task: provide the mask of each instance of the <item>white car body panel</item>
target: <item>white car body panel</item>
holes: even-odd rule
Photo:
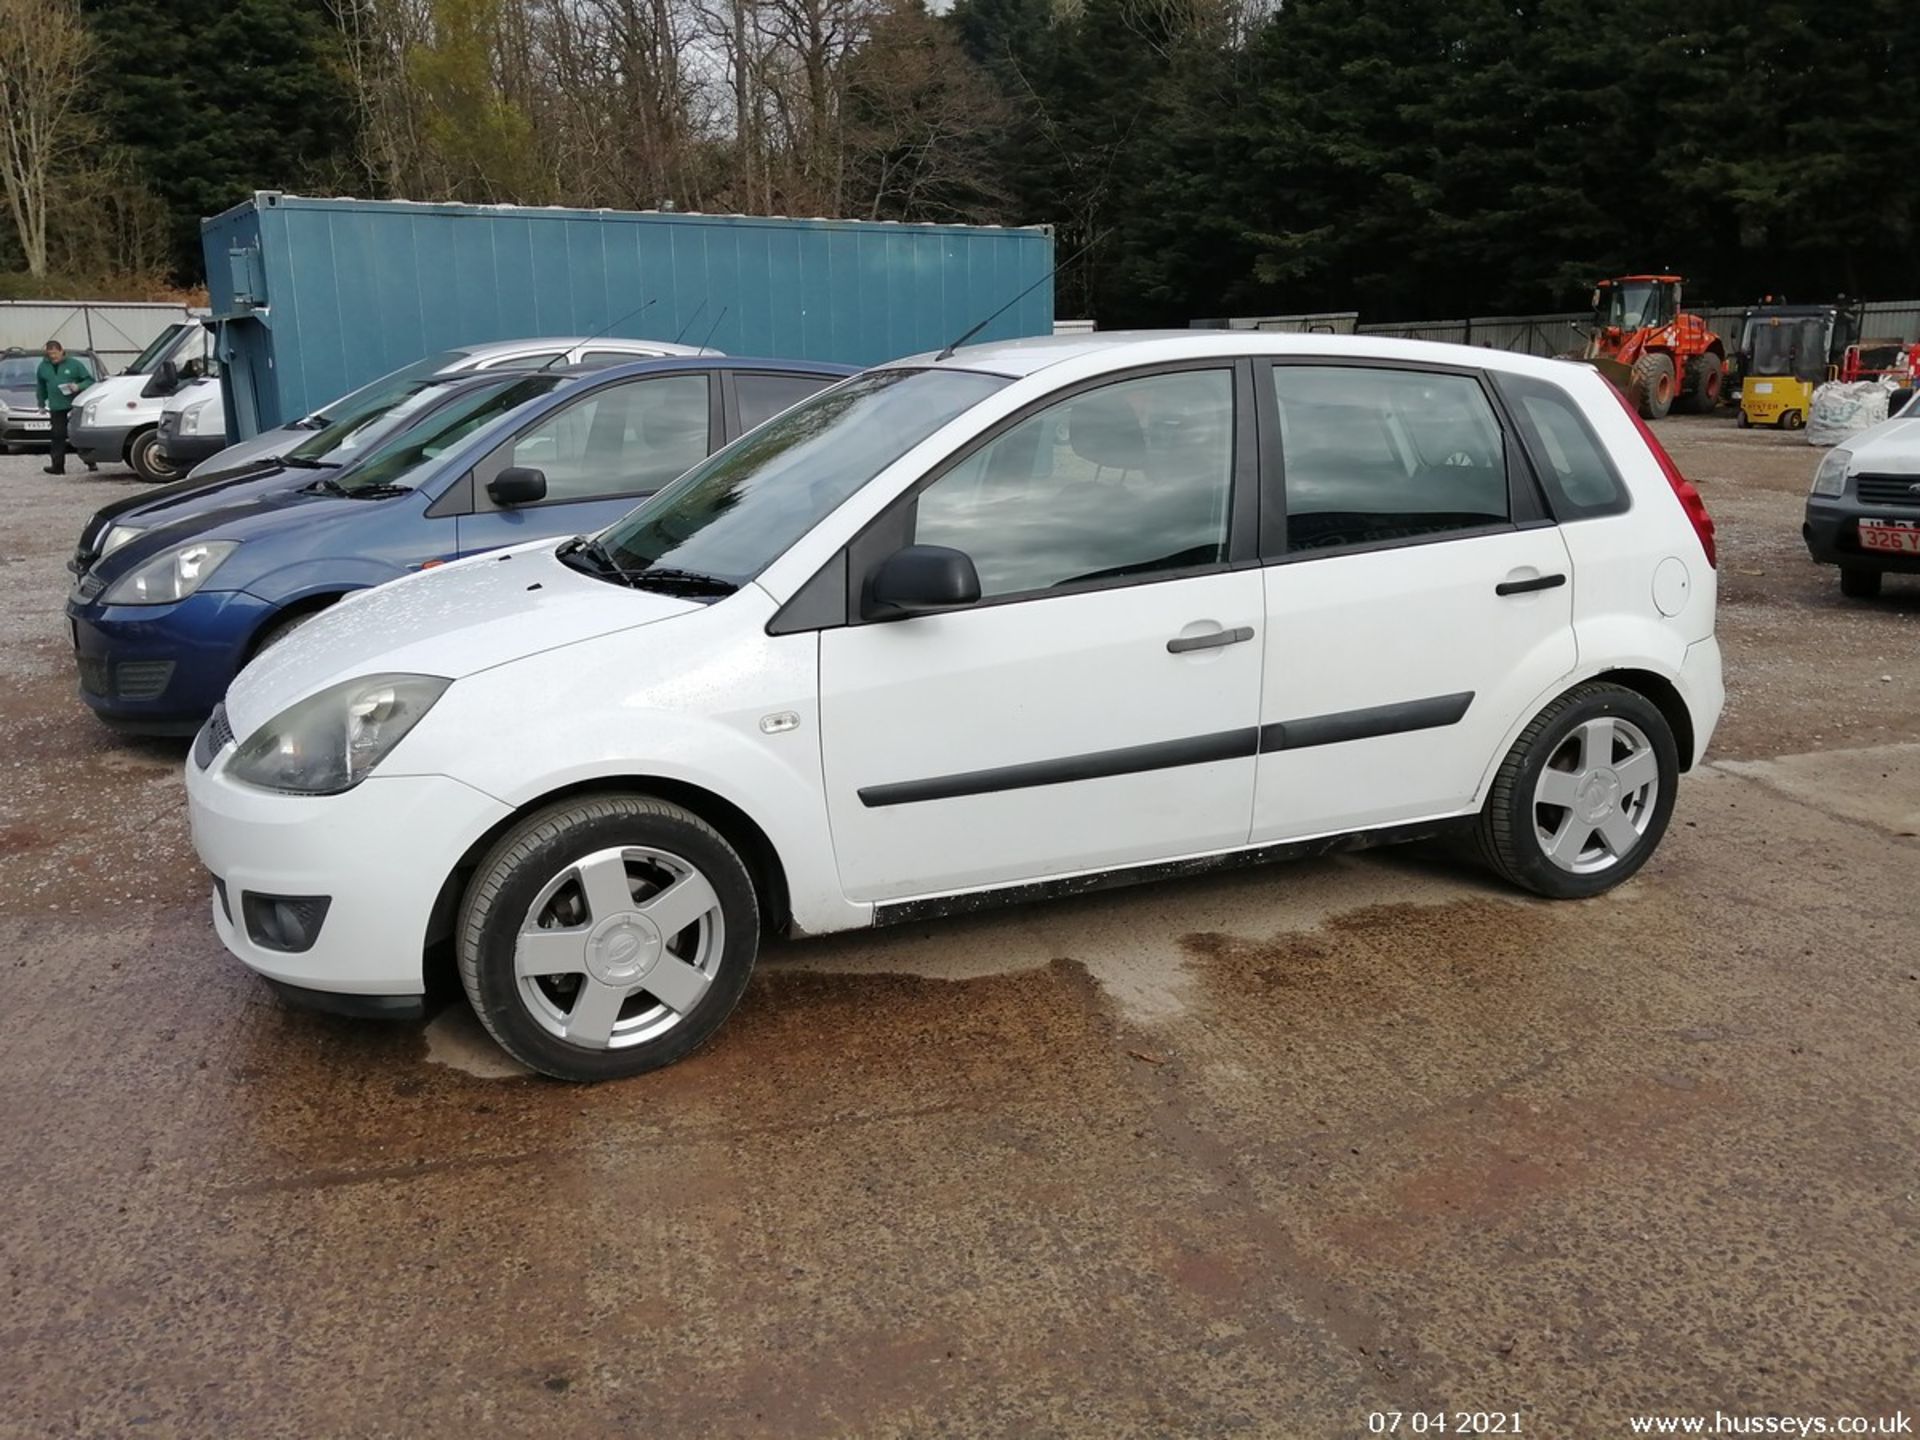
[[[268,957],[226,925],[221,936],[248,965],[320,989],[331,965],[362,994],[418,991],[425,920],[459,863],[499,825],[556,793],[584,786],[714,796],[766,837],[786,878],[793,929],[813,934],[870,923],[884,908],[1475,812],[1502,757],[1540,708],[1585,677],[1629,668],[1657,677],[1687,706],[1698,760],[1722,707],[1713,572],[1680,504],[1620,405],[1592,372],[1557,361],[1413,342],[1235,332],[1136,337],[1080,336],[977,347],[935,364],[1018,377],[883,469],[736,593],[712,602],[625,588],[558,563],[550,541],[464,560],[366,593],[325,613],[250,666],[230,690],[227,713],[240,740],[300,698],[357,674],[417,671],[455,681],[365,783],[341,796],[307,799],[256,791],[226,776],[231,749],[188,776],[196,843],[214,873],[276,893],[331,893],[351,959],[328,931],[311,957]],[[767,633],[782,605],[933,466],[1002,419],[1066,386],[1159,363],[1273,354],[1485,367],[1546,379],[1572,395],[1620,470],[1632,500],[1626,513],[1029,598],[895,621]],[[1245,751],[1136,769],[962,791],[930,802],[866,803],[860,791],[1222,734],[1248,735]],[[1300,747],[1257,748],[1253,737],[1290,722],[1471,691],[1473,699],[1452,724]],[[1245,626],[1258,641],[1172,655],[1169,638]],[[1496,583],[1562,572],[1566,585],[1496,597]],[[398,917],[388,933],[367,917],[376,901]]]

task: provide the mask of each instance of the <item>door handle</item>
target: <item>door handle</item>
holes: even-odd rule
[[[1560,587],[1566,583],[1568,577],[1563,573],[1554,573],[1523,580],[1512,580],[1504,581],[1496,585],[1496,596],[1505,596],[1535,592]]]
[[[1225,629],[1209,634],[1171,639],[1166,642],[1166,648],[1169,653],[1179,654],[1206,649],[1216,648],[1252,640],[1254,636],[1254,629],[1248,625],[1229,629]]]

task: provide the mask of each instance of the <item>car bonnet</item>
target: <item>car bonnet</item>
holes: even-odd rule
[[[556,559],[557,539],[470,558],[354,594],[295,631],[255,659],[232,684],[226,701],[233,732],[242,739],[295,701],[340,681],[371,673],[420,673],[455,680],[520,658],[705,608],[685,598],[632,589],[575,570]]]

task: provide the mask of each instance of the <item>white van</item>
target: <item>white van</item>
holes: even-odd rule
[[[201,323],[185,323],[142,355],[135,368],[87,388],[71,422],[69,445],[88,466],[126,463],[143,479],[156,483],[177,479],[183,472],[169,463],[159,449],[157,430],[166,400],[185,384],[213,374],[213,337]]]

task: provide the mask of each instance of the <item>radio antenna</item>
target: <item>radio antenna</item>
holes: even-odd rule
[[[680,343],[691,326],[699,317],[706,307],[708,301],[705,297],[674,338],[674,343]]]
[[[728,308],[723,306],[716,316],[716,320],[710,328],[700,347],[702,353],[706,352],[713,337],[727,312]]]
[[[654,297],[612,321],[580,342],[586,344],[605,336],[611,331],[651,307],[659,297]],[[539,368],[539,372],[547,370],[560,361],[567,352],[563,351],[558,354]]]
[[[1066,259],[1058,262],[1044,275],[1037,279],[946,346],[936,356],[936,363],[950,358],[958,347],[964,344],[1033,291],[1054,278],[1061,269],[1077,260],[1087,253],[1112,231],[1108,230],[1099,233]]]

